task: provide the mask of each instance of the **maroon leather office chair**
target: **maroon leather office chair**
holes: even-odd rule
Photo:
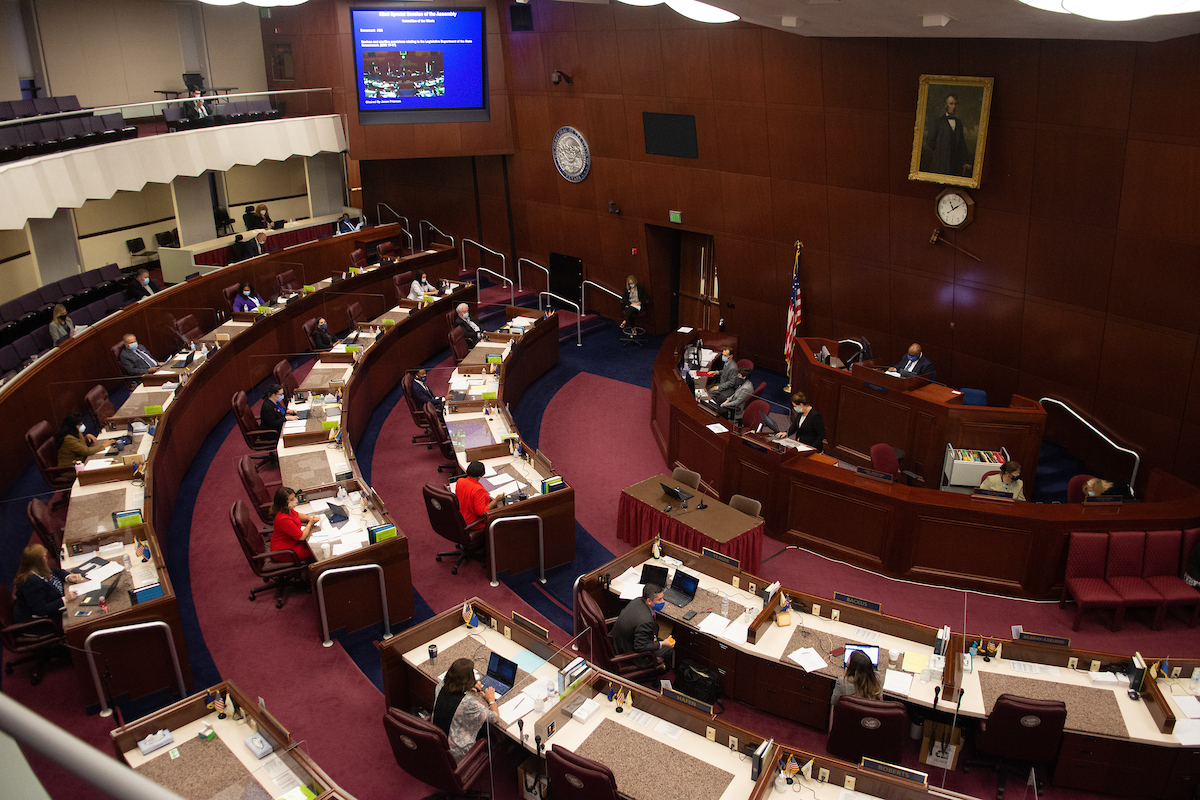
[[[356,329],[359,321],[366,321],[361,303],[356,301],[350,303],[347,307],[347,316],[348,328],[352,334]]]
[[[67,502],[76,474],[73,466],[59,468],[57,448],[51,426],[46,421],[38,421],[25,434],[26,443],[34,457],[38,469],[47,485],[61,494],[58,500],[52,504],[52,508],[63,505]]]
[[[311,592],[307,568],[311,561],[303,560],[293,550],[271,551],[243,503],[239,500],[233,503],[229,513],[231,525],[251,569],[261,580],[262,584],[250,589],[249,601],[253,601],[259,592],[275,589],[276,593],[276,609],[282,608],[285,591],[290,586],[304,586]]]
[[[610,769],[601,763],[580,756],[557,745],[553,745],[546,752],[546,757],[550,788],[554,800],[620,800],[614,775]]]
[[[303,284],[296,276],[294,270],[287,270],[277,275],[277,283],[281,295],[291,294],[299,291],[303,288]]]
[[[318,323],[318,318],[313,317],[307,320],[302,324],[302,329],[309,347],[310,351],[317,352],[323,350],[317,344],[314,339],[313,333]]]
[[[189,314],[175,321],[174,326],[176,332],[185,346],[189,345],[203,337],[204,332],[194,315]]]
[[[64,529],[63,525],[56,521],[52,515],[48,506],[39,499],[33,498],[27,506],[27,517],[40,542],[51,555],[57,565],[63,542]]]
[[[439,473],[443,471],[450,471],[452,475],[458,471],[459,467],[457,456],[451,439],[443,418],[431,403],[426,403],[424,409],[425,415],[431,424],[430,430],[433,442],[437,444],[443,456],[448,462],[438,466]]]
[[[910,471],[900,469],[899,458],[896,451],[892,446],[885,443],[879,443],[871,446],[870,451],[870,456],[872,464],[872,469],[889,474],[898,480],[902,478],[910,485],[915,481],[923,484],[923,479],[918,475]]]
[[[391,240],[380,242],[377,246],[377,253],[381,260],[394,260],[396,256],[395,246]]]
[[[446,734],[431,721],[414,716],[391,706],[382,720],[397,764],[406,772],[417,780],[434,788],[449,798],[486,797],[483,793],[470,791],[470,787],[482,777],[488,764],[488,746],[486,737],[475,742],[461,760],[456,761],[450,750]]]
[[[119,356],[121,352],[126,346],[123,339],[110,347],[110,351],[112,358],[112,365],[115,371],[114,374],[123,376],[126,387],[131,391],[139,386],[141,380],[139,376],[126,376],[124,369],[120,366]]]
[[[413,397],[414,375],[410,372],[406,372],[401,379],[401,386],[405,401],[413,421],[422,432],[412,437],[413,444],[423,441],[427,443],[427,449],[432,449],[433,443],[432,424],[426,414],[425,408],[421,407]]]
[[[1094,477],[1090,475],[1083,474],[1070,477],[1067,487],[1067,504],[1080,504],[1085,500],[1084,485]]]
[[[1157,630],[1162,621],[1164,597],[1142,578],[1146,536],[1144,531],[1116,531],[1110,533],[1105,568],[1105,581],[1120,595],[1123,608],[1148,607],[1154,610],[1152,626]]]
[[[471,349],[460,326],[453,326],[448,333],[447,338],[452,354],[455,360],[456,365],[461,363],[469,353]]]
[[[443,557],[455,556],[456,560],[451,570],[452,574],[457,574],[460,565],[470,558],[483,563],[486,556],[486,543],[484,521],[479,519],[473,526],[467,526],[460,512],[456,495],[445,488],[431,484],[425,484],[422,489],[423,498],[430,524],[435,533],[453,543],[456,549],[452,551],[439,552],[434,560],[441,562]]]
[[[110,400],[108,393],[102,385],[98,384],[85,394],[85,402],[96,422],[98,428],[102,429],[116,412],[116,408]]]
[[[1200,592],[1180,578],[1182,532],[1173,530],[1147,531],[1142,574],[1143,579],[1164,598],[1160,619],[1156,620],[1155,629],[1160,628],[1170,608],[1192,609],[1190,615],[1184,615],[1190,628],[1195,626],[1200,615]]]
[[[770,414],[770,406],[765,400],[759,399],[752,399],[747,404],[743,413],[743,423],[747,429],[753,429],[757,430],[762,423],[762,414]],[[764,429],[764,433],[770,433],[770,429]]]
[[[1084,611],[1091,609],[1113,609],[1114,613],[1111,630],[1121,630],[1123,618],[1123,608],[1121,596],[1104,580],[1109,537],[1107,533],[1089,532],[1071,532],[1065,574],[1065,585],[1058,605],[1064,609],[1068,595],[1076,601],[1077,609],[1073,624],[1073,630],[1079,630]]]
[[[985,766],[995,769],[998,774],[997,800],[1003,799],[1008,774],[1026,776],[1031,766],[1053,763],[1057,758],[1063,735],[1066,717],[1066,707],[1062,701],[1038,700],[1003,693],[997,700],[987,719],[982,722],[973,742],[974,750],[991,755],[992,759],[969,758],[964,761],[964,772],[975,766]],[[1039,779],[1039,795],[1042,783]]]
[[[70,653],[64,645],[65,637],[57,617],[36,619],[23,623],[14,623],[12,591],[0,584],[0,643],[12,656],[5,660],[5,674],[12,676],[15,666],[32,662],[34,666],[29,682],[34,686],[40,683],[45,665],[53,657],[60,656],[70,663]]]
[[[279,384],[284,390],[286,398],[291,398],[298,389],[299,384],[295,378],[290,363],[285,359],[279,361],[273,369],[273,375],[275,382]]]
[[[610,635],[611,629],[617,618],[605,618],[597,602],[587,592],[580,592],[577,596],[578,611],[583,625],[590,628],[588,635],[590,646],[590,660],[602,669],[617,675],[627,680],[640,683],[655,679],[666,672],[665,662],[659,656],[636,652],[617,654]]]
[[[253,460],[259,461],[258,470],[266,463],[276,462],[277,458],[276,447],[278,442],[279,434],[276,430],[262,428],[249,406],[245,391],[238,391],[231,397],[231,407],[244,441],[251,450],[266,454],[261,456],[252,456]]]
[[[870,700],[849,695],[843,695],[834,706],[832,723],[826,747],[828,753],[857,765],[864,756],[899,765],[901,761],[908,725],[908,718],[903,703],[896,701]]]
[[[368,265],[365,249],[359,248],[352,251],[349,255],[350,267],[357,269],[365,269]]]
[[[237,472],[251,504],[261,521],[266,527],[265,534],[270,535],[273,518],[271,511],[273,500],[272,489],[279,487],[282,483],[277,481],[269,483],[263,481],[254,464],[254,459],[251,455],[247,454],[238,459],[237,466]]]
[[[407,271],[393,276],[392,280],[398,302],[407,300],[415,274],[411,271]]]
[[[233,303],[240,290],[241,283],[236,283],[226,287],[222,291],[228,307],[231,313],[233,310]]]

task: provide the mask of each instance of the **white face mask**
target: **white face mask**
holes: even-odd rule
[[[136,342],[128,342],[126,346],[130,349],[134,349],[138,346]]]
[[[249,289],[244,289],[242,292],[243,295],[247,297],[251,295],[251,290]]]
[[[148,285],[150,281],[150,277],[146,277],[142,279],[142,281],[144,285]]]
[[[86,430],[85,425],[81,424],[78,426],[78,430],[80,434],[84,434]]]

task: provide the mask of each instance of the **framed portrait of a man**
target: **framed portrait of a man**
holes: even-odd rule
[[[973,188],[977,188],[981,181],[994,78],[932,75],[921,75],[909,179]]]

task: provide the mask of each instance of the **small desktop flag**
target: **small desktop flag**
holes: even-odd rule
[[[225,706],[225,702],[220,693],[218,691],[214,703],[214,708],[218,713],[218,719],[223,719],[227,716],[224,712]]]
[[[469,602],[464,602],[462,613],[462,617],[466,625],[471,628],[478,627],[480,623],[478,618]]]
[[[209,710],[213,710],[215,706],[215,700],[211,691],[206,691],[206,708]]]
[[[791,777],[800,771],[800,766],[794,755],[789,755],[784,766],[784,771],[788,777]]]
[[[151,557],[151,551],[147,542],[139,542],[138,552],[143,562],[149,561]]]

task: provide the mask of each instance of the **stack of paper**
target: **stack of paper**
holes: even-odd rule
[[[299,433],[303,433],[306,429],[306,420],[289,420],[284,422],[282,433],[286,434]]]
[[[715,613],[709,613],[698,627],[700,631],[712,636],[719,636],[726,628],[729,624],[729,620]]]
[[[814,672],[827,666],[827,664],[821,656],[811,647],[805,647],[797,650],[787,656],[803,668],[806,672]]]
[[[747,644],[748,626],[745,622],[735,621],[729,623],[719,637],[723,639],[738,644]]]
[[[910,690],[913,678],[913,674],[893,669],[888,669],[885,674],[883,686],[883,691],[890,694],[907,696]]]
[[[518,720],[534,710],[534,701],[522,691],[513,699],[500,706],[497,710],[501,720],[505,726],[509,726],[513,724]]]
[[[1189,695],[1173,695],[1172,698],[1183,714],[1190,719],[1196,719],[1200,718],[1200,701],[1195,696]]]

